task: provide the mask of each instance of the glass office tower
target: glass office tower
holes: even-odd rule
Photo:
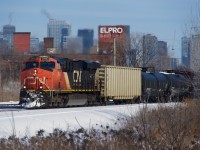
[[[47,37],[52,37],[54,41],[54,48],[56,48],[59,52],[59,50],[61,51],[62,50],[63,40],[62,40],[64,36],[68,36],[71,35],[71,25],[66,22],[67,21],[61,20],[50,19],[48,24],[47,25]]]

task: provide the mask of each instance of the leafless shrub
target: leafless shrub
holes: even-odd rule
[[[192,149],[193,145],[197,146],[199,141],[199,126],[198,126],[200,118],[199,115],[199,109],[200,102],[197,101],[192,103],[191,105],[177,104],[172,107],[161,107],[161,106],[157,109],[153,109],[149,110],[145,107],[135,118],[127,119],[127,123],[125,124],[124,129],[128,130],[126,139],[132,140],[128,143],[135,143],[136,149],[182,149]],[[124,135],[122,134],[124,140]]]
[[[1,56],[0,61],[0,101],[18,100],[19,95],[20,83],[20,71],[22,70],[23,64],[22,62],[24,58],[23,57],[22,55],[6,55],[4,56],[5,57]]]

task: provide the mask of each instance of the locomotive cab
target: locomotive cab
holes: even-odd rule
[[[61,74],[61,68],[60,63],[59,63],[54,59],[51,58],[47,56],[41,56],[39,57],[34,57],[24,62],[25,67],[24,68],[21,73],[21,85],[27,90],[37,90],[41,89],[45,90],[58,89],[61,85],[60,86]],[[53,76],[54,74],[58,74],[58,76]]]
[[[28,101],[35,101],[35,99],[41,99],[38,101],[47,101],[49,95],[50,96],[51,91],[54,90],[59,90],[61,87],[67,89],[67,85],[65,81],[64,80],[64,76],[63,76],[60,63],[56,60],[48,56],[41,56],[37,57],[33,57],[28,59],[24,61],[24,67],[21,73],[21,85],[22,87],[20,91],[20,104],[25,103]]]

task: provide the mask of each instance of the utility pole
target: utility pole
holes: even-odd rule
[[[115,67],[116,65],[116,45],[115,36],[113,39],[113,51],[114,51],[113,53],[114,57],[113,59],[114,63],[113,61]]]

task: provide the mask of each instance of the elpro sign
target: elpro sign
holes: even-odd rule
[[[98,31],[102,34],[106,34],[109,33],[107,34],[114,33],[112,34],[116,33],[120,34],[123,33],[123,28],[121,27],[100,27],[100,31]]]

